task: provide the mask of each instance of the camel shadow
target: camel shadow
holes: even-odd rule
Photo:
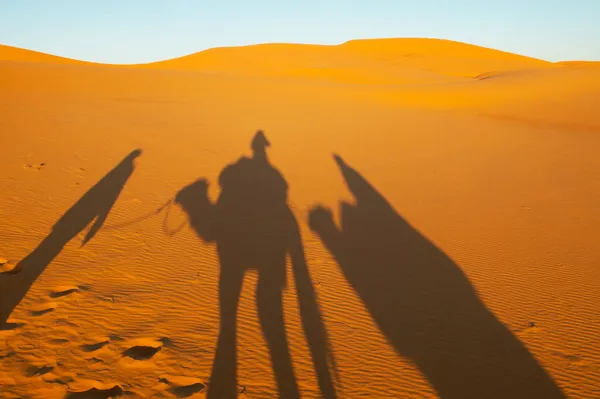
[[[256,269],[258,273],[258,282],[256,290],[256,304],[261,327],[270,352],[271,361],[280,398],[299,398],[300,394],[293,368],[285,331],[282,295],[286,285],[286,256],[290,257],[297,290],[301,317],[322,394],[327,398],[335,398],[336,394],[329,368],[332,360],[324,325],[306,262],[298,224],[287,203],[288,184],[279,171],[272,166],[267,157],[266,148],[270,145],[263,133],[259,131],[252,141],[253,157],[243,157],[236,162],[225,167],[218,178],[221,192],[217,201],[213,204],[208,196],[208,181],[201,179],[179,191],[175,200],[188,215],[191,226],[205,242],[216,242],[220,265],[219,290],[220,328],[207,398],[234,398],[238,396],[236,339],[237,335],[236,316],[245,270]]]
[[[83,239],[82,246],[94,237],[102,226],[119,195],[134,169],[134,159],[141,155],[141,150],[137,149],[126,156],[123,160],[88,191],[59,219],[53,227],[50,234],[28,255],[17,264],[12,273],[6,273],[0,274],[0,327],[4,324],[14,309],[25,296],[32,285],[69,241],[86,228],[91,222],[95,220]]]
[[[399,215],[379,192],[362,176],[336,155],[335,160],[350,191],[356,200],[354,204],[342,203],[340,213],[341,230],[335,224],[330,210],[317,206],[309,213],[309,224],[336,260],[341,270],[397,353],[413,361],[441,397],[454,399],[479,398],[564,398],[563,394],[551,378],[525,347],[494,315],[480,300],[473,286],[457,264]]]

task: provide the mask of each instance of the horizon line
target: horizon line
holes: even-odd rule
[[[430,37],[379,37],[375,38],[365,38],[351,39],[341,42],[333,44],[302,42],[259,42],[255,43],[227,45],[211,47],[169,58],[159,59],[151,61],[135,63],[111,63],[85,60],[62,55],[32,48],[21,47],[8,44],[0,43],[1,46],[42,54],[63,59],[82,63],[113,66],[138,66],[151,64],[178,59],[208,51],[218,49],[240,48],[269,45],[289,45],[308,46],[331,47],[337,47],[351,42],[364,41],[391,40],[426,40],[452,42],[481,48],[508,54],[529,58],[555,64],[557,63],[574,62],[591,63],[600,62],[600,60],[581,60],[579,59],[552,61],[527,55],[471,43],[444,38]]]

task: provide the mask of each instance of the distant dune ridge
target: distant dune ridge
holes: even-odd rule
[[[151,397],[174,398],[234,397],[271,398],[281,393],[302,398],[597,398],[600,387],[600,266],[600,112],[600,63],[577,61],[551,62],[453,41],[411,38],[355,40],[338,45],[268,44],[212,49],[173,59],[137,65],[110,65],[79,61],[0,44],[0,221],[0,397],[65,398]],[[276,276],[261,264],[265,259],[278,266]],[[236,274],[219,274],[233,263]],[[229,177],[222,192],[224,170]]]
[[[465,68],[473,68],[502,65],[505,70],[508,64],[511,70],[552,65],[551,62],[492,49],[449,40],[435,39],[369,39],[367,40],[352,40],[339,45],[277,44],[263,44],[233,47],[214,48],[188,55],[168,60],[126,66],[177,69],[191,69],[204,70],[212,68],[272,68],[289,66],[304,67],[328,67],[332,65],[320,65],[314,64],[321,62],[328,63],[332,61],[332,57],[339,57],[345,61],[353,61],[359,57],[397,66],[406,65],[418,65],[423,68],[423,58],[443,58],[460,60]],[[0,60],[7,60],[37,62],[48,62],[66,64],[95,64],[87,62],[4,45],[0,45]],[[562,64],[572,63],[577,61],[562,62]]]

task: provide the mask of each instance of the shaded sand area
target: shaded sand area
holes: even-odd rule
[[[600,63],[553,63],[455,42],[419,39],[352,41],[339,46],[269,45],[215,49],[176,59],[144,65],[115,66],[86,63],[4,46],[0,48],[0,385],[1,398],[105,398],[114,396],[168,398],[269,397],[386,398],[596,398],[600,396],[600,113]]]

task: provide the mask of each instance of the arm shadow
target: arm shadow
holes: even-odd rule
[[[108,214],[116,201],[124,186],[134,170],[134,160],[141,155],[141,150],[137,149],[129,154],[114,168],[80,198],[53,226],[50,234],[28,255],[17,264],[13,273],[6,273],[0,274],[0,328],[4,325],[12,312],[25,296],[32,285],[54,259],[62,250],[67,243],[94,221],[82,242],[82,246],[95,236],[102,226]]]

